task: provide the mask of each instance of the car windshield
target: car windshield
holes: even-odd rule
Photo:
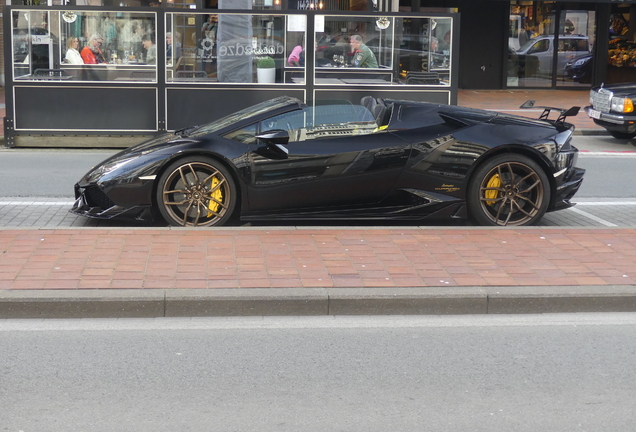
[[[200,136],[219,131],[240,121],[260,115],[264,113],[288,106],[298,106],[302,103],[298,100],[290,97],[284,96],[278,98],[272,99],[244,109],[212,122],[189,131],[187,135],[194,137]]]
[[[535,38],[529,40],[518,49],[517,52],[525,52],[529,50],[536,42],[537,44],[537,39]]]

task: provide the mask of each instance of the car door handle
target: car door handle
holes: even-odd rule
[[[382,150],[375,153],[374,156],[375,158],[379,158],[394,157],[398,155],[402,155],[406,153],[404,149],[388,149],[386,150]]]

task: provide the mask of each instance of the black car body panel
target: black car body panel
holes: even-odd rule
[[[565,74],[567,78],[571,79],[576,82],[583,83],[590,83],[592,76],[593,54],[589,54],[580,56],[568,61],[565,67]]]
[[[126,215],[145,220],[152,219],[157,206],[157,183],[165,169],[175,161],[191,156],[210,158],[219,162],[228,170],[239,191],[240,205],[239,215],[242,220],[341,219],[423,219],[429,217],[467,218],[466,202],[471,176],[482,163],[499,154],[521,154],[536,162],[547,175],[550,185],[549,211],[571,206],[569,200],[581,184],[584,171],[575,167],[578,150],[569,143],[574,127],[568,123],[537,120],[460,107],[396,100],[377,100],[387,110],[383,121],[372,122],[358,109],[359,122],[319,125],[303,131],[308,135],[279,146],[255,136],[270,129],[277,130],[272,119],[283,115],[296,120],[306,107],[294,98],[282,97],[254,107],[252,111],[207,125],[160,136],[119,153],[87,173],[75,186],[76,202],[71,212],[89,217],[104,218]],[[329,122],[338,121],[345,106],[333,108]]]

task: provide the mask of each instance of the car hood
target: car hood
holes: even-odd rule
[[[623,96],[636,95],[636,82],[631,84],[620,84],[606,86],[602,87],[613,92],[615,96]],[[594,90],[598,90],[601,88],[597,88]]]

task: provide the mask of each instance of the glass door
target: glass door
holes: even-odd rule
[[[511,3],[509,27],[507,71],[507,88],[523,88],[552,87],[554,74],[552,65],[553,61],[554,33],[556,18],[556,2],[519,1]]]
[[[557,4],[556,2],[518,1],[512,3],[510,12],[507,69],[507,88],[516,88],[589,87],[591,82],[594,38],[596,27],[596,13],[592,10],[581,10],[577,4]]]
[[[557,46],[557,57],[555,65],[556,87],[590,87],[591,83],[592,67],[594,60],[593,48],[595,45],[596,15],[594,11],[580,10],[560,10],[558,41]]]

